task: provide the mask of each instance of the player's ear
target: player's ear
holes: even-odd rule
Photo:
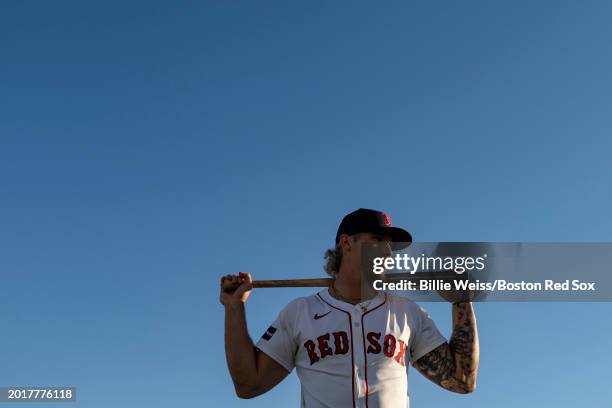
[[[345,234],[341,234],[339,238],[339,244],[342,249],[343,252],[347,252],[351,250],[353,243],[349,235]]]

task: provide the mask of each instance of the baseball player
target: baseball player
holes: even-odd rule
[[[406,366],[410,363],[423,375],[445,389],[459,393],[470,393],[475,389],[479,357],[477,326],[472,303],[468,301],[452,303],[453,333],[448,342],[425,310],[409,299],[376,292],[362,295],[361,252],[362,244],[387,245],[391,242],[412,242],[412,236],[404,229],[393,227],[387,213],[361,208],[344,217],[337,231],[335,248],[326,252],[326,271],[335,278],[331,286],[313,295],[296,299],[287,304],[255,345],[249,337],[245,315],[245,304],[252,290],[250,274],[229,275],[224,278],[242,283],[233,293],[221,291],[220,300],[225,308],[225,348],[228,367],[239,398],[252,398],[267,392],[281,381],[295,368],[301,384],[301,408],[388,408],[409,407],[408,383]]]

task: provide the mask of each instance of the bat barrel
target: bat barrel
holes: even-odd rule
[[[254,280],[252,283],[253,288],[269,288],[292,287],[325,287],[330,286],[333,281],[331,278],[319,278],[315,279],[298,279],[276,280]],[[236,290],[239,285],[239,283],[228,280],[224,280],[222,283],[222,287],[225,292],[230,292]]]
[[[253,287],[258,288],[290,287],[326,287],[331,285],[334,279],[328,278],[318,278],[316,279],[299,279],[277,280],[257,280],[253,281]]]

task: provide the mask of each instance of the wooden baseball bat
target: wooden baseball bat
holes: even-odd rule
[[[268,288],[291,287],[328,287],[333,283],[334,279],[330,278],[316,278],[312,279],[297,279],[275,280],[254,280],[252,284],[254,288]],[[423,272],[418,272],[413,274],[409,273],[400,273],[380,275],[382,279],[388,281],[405,279],[415,281],[430,279],[450,279],[464,276],[451,271],[427,271]],[[223,292],[233,292],[239,285],[239,283],[224,279],[222,283]]]

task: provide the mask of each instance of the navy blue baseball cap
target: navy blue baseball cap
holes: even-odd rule
[[[368,232],[385,234],[390,237],[392,242],[405,243],[405,245],[399,245],[400,248],[406,248],[412,241],[412,237],[409,232],[401,228],[392,226],[391,218],[385,212],[369,209],[362,208],[350,213],[343,218],[338,228],[336,236],[336,246],[339,242],[339,238],[341,234],[354,235],[359,233]]]

